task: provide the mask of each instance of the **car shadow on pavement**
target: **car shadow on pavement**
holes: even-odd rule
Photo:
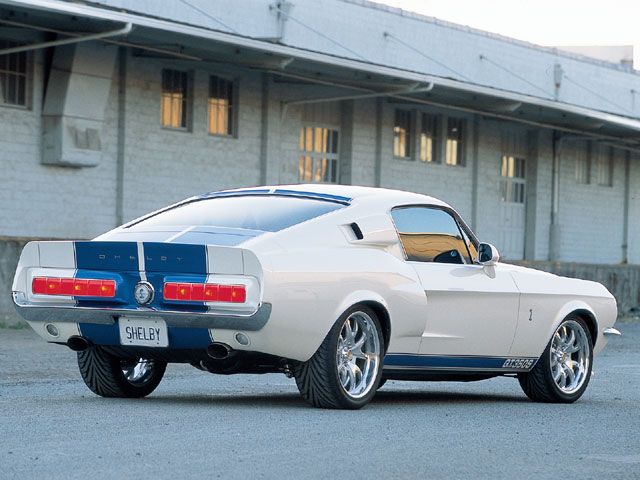
[[[279,393],[275,394],[265,393],[266,394],[209,395],[199,396],[161,395],[153,395],[144,399],[145,403],[160,405],[204,406],[209,408],[213,406],[227,407],[265,407],[311,408],[297,393]],[[522,403],[531,402],[526,397],[517,395],[508,395],[475,393],[419,391],[382,391],[377,393],[370,403],[370,407],[385,406],[434,405],[438,404],[467,403],[471,404],[484,403]],[[138,400],[127,400],[134,402]]]
[[[415,404],[440,404],[463,403],[499,403],[504,402],[515,403],[531,402],[527,397],[518,395],[490,394],[483,393],[430,391],[390,391],[379,391],[373,399],[372,404],[379,403],[404,405]]]

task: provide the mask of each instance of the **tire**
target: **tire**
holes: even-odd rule
[[[545,350],[533,369],[529,372],[517,375],[519,382],[526,395],[531,399],[538,402],[557,403],[573,403],[582,396],[588,385],[591,375],[593,356],[593,344],[589,329],[583,319],[575,315],[570,315],[562,321],[554,333]]]
[[[384,339],[378,318],[371,308],[363,306],[355,306],[346,311],[335,323],[314,355],[306,362],[297,362],[294,367],[294,374],[299,391],[305,400],[314,407],[341,409],[359,409],[366,405],[375,394],[382,375],[384,350]]]
[[[166,362],[145,359],[131,360],[120,359],[107,353],[99,346],[94,346],[77,353],[79,370],[84,381],[91,391],[102,397],[140,398],[148,395],[155,390],[162,379],[166,369]]]
[[[377,387],[377,390],[380,390],[386,383],[388,379],[383,377],[380,381]]]

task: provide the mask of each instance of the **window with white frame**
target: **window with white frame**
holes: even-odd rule
[[[447,120],[446,141],[445,150],[445,161],[446,165],[463,166],[463,130],[464,129],[463,120],[456,118],[449,117]]]
[[[591,153],[593,173],[595,177],[595,182],[597,185],[611,187],[613,184],[613,151],[612,147],[592,144]]]
[[[394,135],[393,140],[393,151],[394,157],[401,158],[411,158],[412,153],[411,143],[412,145],[412,112],[408,110],[395,109],[395,114],[393,131]]]
[[[221,78],[217,76],[211,75],[209,79],[208,114],[208,132],[213,134],[224,135],[234,135],[234,119],[235,115],[234,92],[234,85],[232,81]]]
[[[0,55],[0,104],[15,106],[27,106],[27,71],[28,73],[27,62],[28,56],[27,52],[18,52],[2,55]],[[5,49],[14,47],[20,44],[7,40],[0,40],[0,49]]]
[[[189,99],[188,76],[188,72],[170,69],[162,69],[162,76],[161,113],[161,125],[165,127],[180,128],[186,129],[188,125],[188,103]]]
[[[339,178],[339,130],[315,125],[302,125],[300,132],[299,182],[326,183],[337,183]]]
[[[436,116],[424,113],[423,112],[420,135],[420,153],[419,157],[422,162],[429,163],[434,163],[439,161],[436,154],[437,137],[436,136]]]

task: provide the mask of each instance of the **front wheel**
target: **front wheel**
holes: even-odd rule
[[[569,315],[559,326],[552,337],[543,354],[532,371],[518,375],[519,382],[526,395],[534,401],[560,403],[572,403],[579,399],[587,388],[591,375],[593,356],[593,345],[589,330],[584,320],[576,315]]]
[[[299,391],[307,402],[317,407],[329,408],[357,409],[366,405],[374,395],[381,378],[383,365],[384,340],[378,318],[373,310],[364,306],[355,306],[343,314],[336,322],[313,357],[307,361],[296,364],[294,368],[294,374]]]
[[[105,397],[140,398],[149,395],[159,384],[166,370],[166,362],[141,358],[134,360],[117,358],[111,355],[98,346],[94,346],[77,353],[80,373],[86,385],[96,394]]]

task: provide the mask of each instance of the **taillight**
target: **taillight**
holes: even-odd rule
[[[114,297],[116,284],[115,280],[81,279],[41,277],[34,277],[32,284],[32,291],[34,294],[53,295],[81,296],[92,297]]]
[[[219,302],[242,303],[246,302],[246,287],[243,285],[226,285],[170,282],[164,284],[164,298],[167,300],[188,301],[209,302]]]

